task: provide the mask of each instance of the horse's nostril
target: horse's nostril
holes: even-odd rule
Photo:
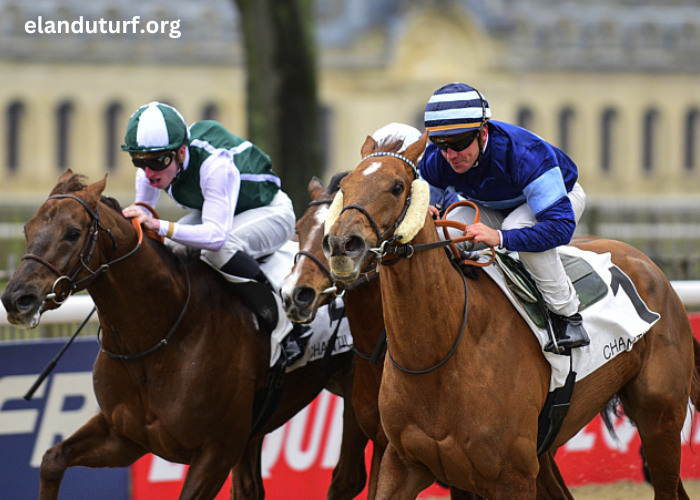
[[[293,297],[294,297],[294,301],[298,306],[306,308],[313,304],[316,295],[314,290],[309,287],[300,287],[295,290]]]
[[[352,253],[356,253],[364,250],[364,240],[361,238],[356,236],[352,236],[345,242],[344,249],[348,254]]]
[[[23,294],[16,299],[15,304],[19,310],[29,310],[36,306],[38,301],[38,297],[33,294]]]

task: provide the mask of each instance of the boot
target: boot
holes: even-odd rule
[[[563,316],[550,312],[550,317],[553,330],[558,345],[561,351],[568,349],[586,346],[590,344],[590,340],[586,331],[583,326],[582,317],[578,313],[568,316]],[[554,343],[550,340],[544,349],[547,352],[558,354],[562,353],[555,350]]]
[[[272,291],[276,293],[277,291],[262,270],[259,263],[249,255],[242,251],[238,251],[233,256],[221,269],[223,273],[253,280],[264,284]]]

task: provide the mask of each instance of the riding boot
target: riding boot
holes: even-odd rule
[[[582,316],[578,313],[568,316],[564,316],[550,312],[551,322],[554,334],[558,345],[562,350],[586,346],[590,344],[590,340],[586,331],[583,326]],[[554,343],[550,340],[544,349],[547,352],[559,354],[555,349]]]
[[[220,268],[221,272],[231,275],[253,280],[265,284],[271,290],[276,293],[275,288],[262,270],[259,263],[252,257],[246,253],[238,250],[229,261]]]

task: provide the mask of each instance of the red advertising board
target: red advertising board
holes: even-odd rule
[[[266,437],[263,452],[263,475],[267,500],[312,500],[325,498],[332,471],[340,450],[343,400],[324,391],[313,403],[284,426]],[[610,435],[600,417],[595,419],[558,451],[556,460],[569,487],[587,484],[607,484],[621,481],[644,482],[638,433],[625,416],[615,422],[615,436]],[[177,499],[187,470],[185,466],[170,464],[149,454],[132,467],[132,500],[149,500],[155,498],[166,500]],[[691,420],[690,410],[683,433],[682,478],[700,480],[700,419],[696,413]],[[420,497],[449,498],[448,491],[437,484],[422,493]],[[691,321],[694,333],[700,334],[700,314],[692,314]],[[216,500],[229,499],[229,481]],[[357,498],[366,500],[366,490]],[[370,459],[371,445],[367,449],[366,458]]]

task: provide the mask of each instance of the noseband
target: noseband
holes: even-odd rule
[[[38,255],[29,253],[23,256],[21,260],[33,260],[42,264],[58,276],[51,289],[50,293],[46,295],[45,300],[52,300],[58,305],[64,303],[70,295],[74,293],[78,287],[101,276],[112,265],[129,257],[139,249],[141,244],[141,234],[139,230],[139,239],[135,248],[123,256],[113,260],[112,259],[117,249],[117,243],[110,230],[102,225],[99,216],[99,204],[94,212],[83,199],[73,195],[53,195],[47,199],[72,199],[80,203],[91,217],[91,224],[88,230],[88,235],[75,263],[67,272],[62,272],[49,262]],[[90,269],[88,265],[96,247],[100,230],[105,232],[109,237],[112,243],[112,249],[109,260],[106,264],[102,264],[95,270]],[[84,270],[88,272],[88,276],[76,281],[77,276]]]

